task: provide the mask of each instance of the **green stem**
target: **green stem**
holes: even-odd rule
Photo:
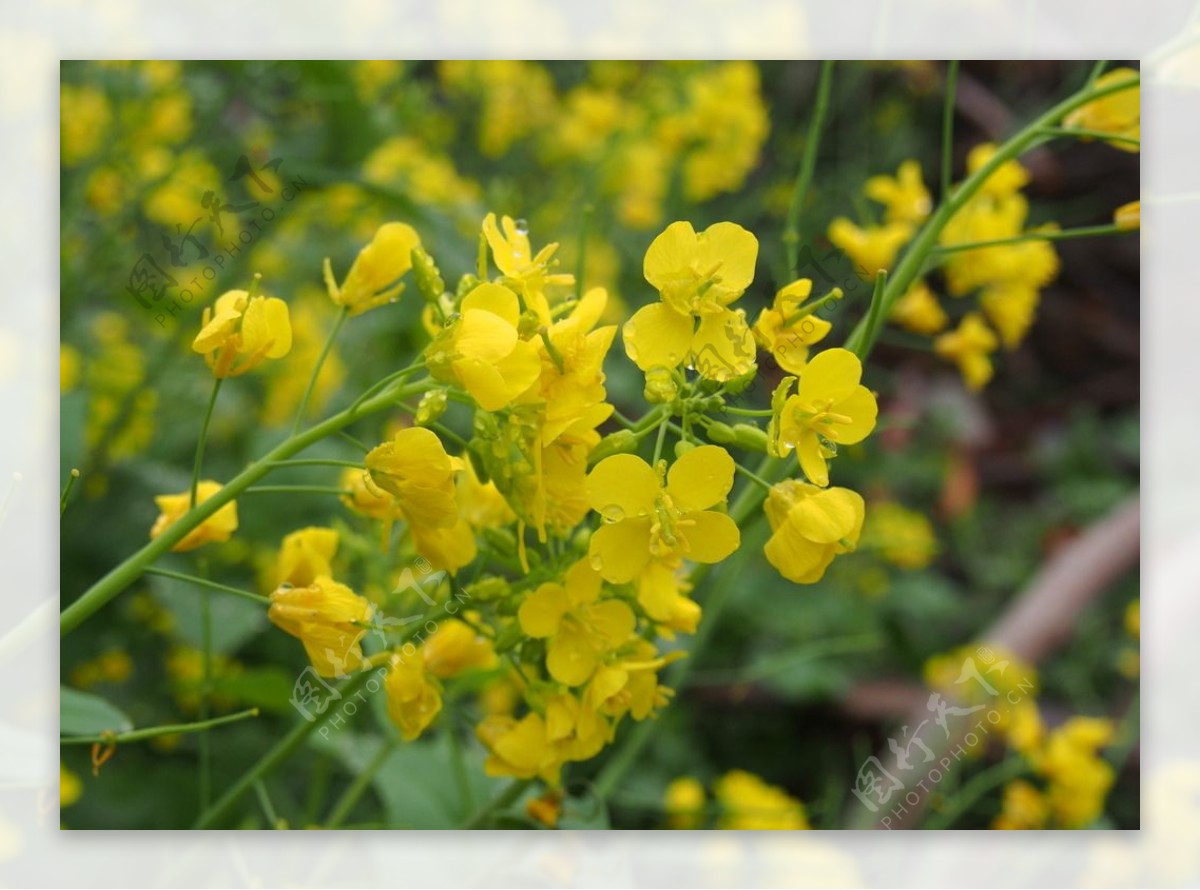
[[[949,194],[952,179],[953,129],[959,60],[951,60],[947,64],[943,113],[941,173],[941,195],[943,199]]]
[[[944,810],[930,815],[923,826],[927,830],[948,829],[980,799],[991,790],[1027,772],[1028,766],[1021,757],[1010,757],[978,773],[963,785]]]
[[[297,433],[305,415],[313,392],[317,383],[318,377],[340,331],[349,314],[349,307],[343,307],[337,318],[331,331],[322,349],[307,385],[292,426],[291,432],[293,436]]]
[[[72,468],[65,486],[60,497],[60,518],[65,512],[70,494],[76,482],[80,476],[80,471],[76,468]]]
[[[1101,75],[1104,69],[1108,65],[1108,60],[1097,60],[1091,68],[1087,79],[1085,83],[1085,88],[1090,88]]]
[[[669,424],[669,416],[660,422],[652,464],[656,468],[661,457]]]
[[[60,745],[91,744],[121,744],[145,740],[161,736],[202,732],[220,726],[259,716],[259,708],[253,708],[225,716],[189,723],[157,726],[115,734],[111,733],[87,736],[72,736],[60,738]]]
[[[280,828],[280,820],[267,792],[263,782],[260,780],[255,782],[254,787],[258,800],[269,825],[274,829]]]
[[[359,773],[351,784],[335,803],[327,819],[324,827],[328,829],[338,829],[370,785],[378,771],[382,768],[393,751],[394,747],[390,741],[382,741],[379,750],[375,755]]]
[[[782,239],[785,246],[790,280],[795,280],[798,274],[799,250],[799,219],[815,169],[816,158],[828,108],[831,90],[833,62],[828,60],[821,63],[814,110],[806,140],[804,153],[791,198]]]
[[[477,829],[483,827],[495,813],[508,807],[518,799],[531,784],[531,779],[520,779],[513,781],[498,795],[475,812],[463,825],[461,829]]]
[[[746,409],[738,408],[726,405],[721,410],[725,413],[741,416],[750,417],[771,417],[774,412],[768,409],[759,410],[757,409]]]
[[[214,381],[205,413],[203,418],[195,455],[190,490],[190,507],[195,508],[197,501],[198,490],[208,430],[220,388],[224,379],[217,377]]]
[[[244,494],[291,493],[330,494],[341,496],[354,494],[349,490],[334,486],[302,485],[265,485],[247,488]]]
[[[211,712],[211,702],[213,667],[211,597],[211,593],[205,590],[201,595],[201,647],[203,663],[203,669],[199,711],[201,720],[209,719]],[[211,798],[211,746],[208,734],[202,734],[199,740],[200,767],[199,772],[199,800],[201,812],[209,805]]]
[[[345,410],[284,441],[232,479],[210,498],[198,504],[158,536],[111,570],[60,614],[60,632],[63,636],[73,630],[136,580],[152,562],[167,552],[191,531],[273,469],[272,463],[295,455],[314,443],[335,433],[359,418],[385,409],[395,401],[422,392],[426,385],[422,380],[396,390],[386,390],[361,405],[357,411]]]
[[[860,330],[857,326],[845,343],[845,347],[855,352],[861,362],[865,363],[869,350],[866,344],[874,344],[883,325],[883,306],[887,277],[887,270],[881,268],[877,273],[871,301],[866,318],[866,326]]]
[[[739,464],[735,463],[735,470],[746,477],[765,491],[769,492],[773,485],[754,472],[744,467]]]
[[[1132,137],[1096,130],[1072,127],[1048,127],[1043,130],[1042,134],[1060,138],[1089,138],[1112,142],[1119,142],[1140,147],[1140,139]]]
[[[942,254],[1024,243],[1032,241],[1057,241],[1116,234],[1128,234],[1134,231],[1114,224],[1081,227],[1059,231],[1032,232],[1010,237],[985,241],[960,243],[934,247],[933,253]]]
[[[325,466],[333,466],[351,468],[360,470],[364,469],[364,464],[360,462],[332,459],[316,458],[318,459],[300,459],[284,460],[273,462],[274,467]]]
[[[150,566],[144,570],[145,574],[153,575],[170,578],[210,589],[232,594],[254,602],[260,605],[270,606],[271,602],[268,597],[237,588],[211,581],[201,577]]]
[[[1043,138],[1043,131],[1059,122],[1073,110],[1105,96],[1134,87],[1140,83],[1140,77],[1136,75],[1097,89],[1085,89],[1063,100],[1037,118],[1003,144],[985,163],[969,176],[949,195],[944,196],[936,209],[906,249],[899,263],[890,276],[884,295],[882,308],[883,318],[888,317],[895,303],[907,290],[918,276],[928,256],[945,226],[972,199],[987,180],[1005,163],[1019,156]],[[863,355],[869,355],[875,342],[862,336],[860,330],[867,326],[868,318],[863,318],[849,339],[862,338]]]

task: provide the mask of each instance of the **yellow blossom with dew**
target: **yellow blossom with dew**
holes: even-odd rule
[[[841,347],[823,351],[809,361],[800,378],[797,392],[781,402],[773,417],[774,449],[781,456],[795,449],[802,469],[809,481],[818,486],[829,485],[828,460],[835,456],[838,445],[851,445],[863,441],[875,427],[878,409],[874,394],[860,383],[863,365],[854,353]]]
[[[460,384],[485,411],[498,411],[507,406],[538,380],[542,365],[537,346],[521,337],[518,328],[521,312],[517,295],[506,287],[493,283],[481,283],[463,298],[459,318],[432,342],[425,352],[431,372],[437,379]]]
[[[232,290],[218,297],[213,307],[205,307],[201,330],[192,343],[193,351],[204,356],[215,377],[224,378],[241,375],[255,368],[265,360],[282,358],[291,351],[292,335],[287,304],[281,299],[262,296],[251,296],[246,290]]]
[[[546,325],[550,320],[550,309],[545,291],[547,287],[567,287],[574,284],[574,275],[567,273],[550,273],[555,262],[552,258],[558,247],[557,243],[548,244],[535,253],[532,248],[526,223],[503,215],[498,226],[495,213],[490,213],[484,219],[482,229],[497,267],[524,297],[526,307],[536,313],[540,322]]]
[[[462,467],[462,461],[447,454],[441,440],[430,430],[418,427],[399,430],[391,440],[376,447],[365,458],[368,486],[372,485],[395,498],[397,508],[411,524],[444,528],[453,526],[458,516],[455,494],[455,475]]]
[[[420,245],[420,237],[410,225],[397,222],[389,222],[380,227],[371,242],[361,249],[341,285],[336,283],[329,258],[325,258],[324,269],[325,284],[331,300],[356,315],[398,299],[406,286],[400,279],[412,268],[412,250]]]
[[[414,654],[393,655],[385,681],[385,691],[388,714],[405,741],[411,741],[419,737],[432,723],[442,709],[443,704],[440,687],[427,671],[422,647]]]
[[[788,480],[772,487],[763,507],[773,533],[763,549],[768,560],[787,580],[805,584],[818,582],[837,554],[854,551],[861,533],[865,512],[864,502],[860,494],[844,488],[821,488],[795,480]]]
[[[624,347],[631,360],[644,372],[657,367],[673,368],[686,362],[708,379],[722,381],[746,373],[754,367],[755,351],[753,338],[743,313],[728,307],[741,296],[753,280],[758,248],[757,238],[740,226],[727,222],[716,223],[698,234],[689,222],[674,222],[652,242],[644,258],[644,276],[660,293],[661,301],[639,309],[623,328]]]
[[[599,600],[602,579],[586,560],[581,560],[568,569],[562,582],[548,582],[541,585],[522,601],[518,615],[522,630],[533,639],[547,639],[547,669],[555,680],[569,686],[578,686],[590,678],[605,655],[625,642],[635,630],[637,620],[627,603],[617,599]]]
[[[270,594],[269,620],[282,630],[300,640],[316,672],[323,677],[336,677],[359,670],[364,662],[360,643],[374,612],[371,604],[348,587],[323,574],[315,578],[308,586],[296,587],[284,584]]]
[[[734,462],[727,452],[718,446],[704,445],[683,454],[664,475],[636,455],[618,454],[601,460],[587,477],[587,500],[592,509],[599,513],[604,523],[592,536],[589,547],[591,563],[605,580],[615,583],[626,583],[637,578],[653,560],[685,558],[702,563],[720,562],[736,550],[740,542],[740,532],[731,517],[710,508],[724,501],[733,484]]]
[[[994,370],[990,356],[997,348],[999,344],[996,336],[977,313],[968,313],[962,320],[957,329],[939,336],[934,345],[936,354],[957,364],[968,387],[975,392],[981,390],[991,378]]]
[[[186,552],[207,544],[228,541],[238,526],[236,501],[231,500],[190,531],[170,549],[174,552]],[[176,494],[155,496],[155,500],[160,512],[150,532],[150,538],[157,538],[191,509],[191,491]],[[201,504],[223,489],[223,484],[210,480],[200,480],[197,486],[196,505]]]

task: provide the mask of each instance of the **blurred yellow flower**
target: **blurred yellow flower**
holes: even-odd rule
[[[717,780],[713,787],[714,795],[722,810],[718,827],[729,830],[806,830],[810,828],[803,805],[780,788],[768,784],[758,777],[743,770],[732,770]]]
[[[805,309],[804,305],[812,290],[812,280],[801,278],[784,287],[776,293],[772,306],[762,310],[753,327],[754,336],[761,347],[771,352],[779,366],[789,373],[800,374],[808,362],[809,347],[821,341],[832,330],[832,324]]]
[[[993,365],[989,356],[999,345],[996,336],[977,313],[968,313],[962,320],[957,330],[940,335],[934,343],[935,350],[938,355],[957,364],[968,387],[975,391],[981,390],[993,376]]]
[[[430,677],[426,670],[423,653],[419,650],[413,655],[393,655],[385,682],[388,714],[400,730],[402,738],[406,741],[415,740],[433,721],[442,709],[442,699],[439,687]]]
[[[844,217],[838,217],[830,223],[827,233],[829,240],[852,260],[859,275],[870,280],[882,269],[891,269],[900,248],[913,237],[914,228],[911,223],[903,221],[860,227]]]
[[[927,218],[932,208],[931,197],[923,182],[920,164],[917,160],[910,159],[901,163],[894,178],[882,175],[874,176],[868,179],[864,187],[865,195],[886,207],[885,221],[889,223],[906,223],[919,224]]]
[[[694,778],[685,776],[673,780],[668,786],[664,795],[664,806],[667,816],[668,828],[680,830],[696,829],[702,827],[703,811],[706,801],[705,791],[701,783]]]
[[[1114,92],[1081,106],[1067,115],[1063,122],[1065,127],[1088,130],[1126,138],[1108,140],[1108,144],[1123,151],[1137,153],[1141,150],[1138,141],[1131,142],[1126,140],[1140,140],[1140,85],[1136,85]],[[1134,83],[1139,73],[1130,67],[1115,68],[1096,79],[1093,88],[1098,89],[1111,86],[1127,81]]]
[[[185,552],[213,542],[219,543],[229,540],[238,525],[236,502],[232,500],[219,508],[216,512],[190,531],[170,549],[174,552]],[[155,500],[160,512],[150,532],[150,538],[157,538],[191,509],[191,490],[177,494],[156,496]],[[203,480],[198,483],[196,503],[201,504],[223,489],[223,484],[210,480]]]

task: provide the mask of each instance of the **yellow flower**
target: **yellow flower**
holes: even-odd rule
[[[1114,213],[1114,223],[1119,229],[1132,231],[1140,229],[1140,200],[1127,203],[1117,208]]]
[[[316,672],[325,677],[343,676],[362,667],[363,657],[360,642],[366,631],[364,625],[371,620],[373,609],[368,601],[326,575],[315,577],[310,585],[302,587],[281,586],[270,595],[269,620],[282,630],[300,640]]]
[[[484,411],[495,412],[508,406],[537,381],[542,366],[537,346],[521,338],[518,329],[521,313],[517,295],[502,285],[483,282],[463,298],[459,319],[433,341],[426,351],[431,371],[437,379],[461,384]]]
[[[60,395],[71,391],[78,385],[81,374],[81,369],[83,362],[80,352],[70,345],[64,343],[60,345]]]
[[[214,307],[204,307],[202,329],[191,344],[194,351],[204,356],[215,377],[224,378],[241,375],[255,368],[266,358],[276,359],[287,355],[293,343],[287,304],[278,298],[256,296],[251,298],[245,290],[231,290],[217,298]]]
[[[65,808],[75,804],[82,795],[83,789],[82,782],[77,775],[60,763],[60,808]]]
[[[495,666],[497,659],[491,642],[461,620],[451,618],[439,623],[437,631],[429,636],[421,648],[424,657],[426,670],[438,679],[447,679],[465,671],[477,668],[490,668]]]
[[[918,281],[910,287],[900,299],[896,301],[890,314],[890,319],[910,331],[924,335],[932,335],[944,330],[949,320],[933,292],[923,281]]]
[[[101,90],[92,86],[63,84],[60,90],[60,136],[61,158],[64,166],[75,166],[95,154],[106,141],[107,130],[112,120],[112,111],[109,101]]]
[[[1115,772],[1110,764],[1098,756],[1098,751],[1111,742],[1114,731],[1112,722],[1103,718],[1072,717],[1049,735],[1043,748],[1031,758],[1034,768],[1049,781],[1048,796],[1051,810],[1057,822],[1064,828],[1075,829],[1084,828],[1100,816],[1108,792],[1115,780]]]
[[[744,293],[753,279],[758,248],[757,238],[735,223],[720,222],[697,234],[689,222],[674,222],[651,243],[644,258],[644,278],[660,291],[661,302],[640,308],[622,329],[627,354],[643,372],[658,367],[674,368],[685,361],[707,379],[722,381],[744,374],[754,368],[754,341],[743,312],[727,308]]]
[[[1135,639],[1140,638],[1140,599],[1132,601],[1127,607],[1124,614],[1124,625],[1128,634]]]
[[[822,340],[832,328],[831,323],[803,310],[803,305],[812,292],[812,282],[808,279],[798,279],[777,292],[772,307],[762,310],[754,326],[753,333],[760,346],[772,353],[778,365],[786,371],[795,374],[802,372],[807,362],[809,351],[808,347]]]
[[[1005,347],[1010,350],[1014,349],[1020,344],[1032,323],[1040,300],[1040,294],[1037,288],[1020,283],[1001,283],[988,286],[981,291],[979,299],[981,308],[998,333]]]
[[[491,249],[494,262],[503,275],[519,288],[525,299],[527,307],[533,310],[542,324],[550,323],[549,305],[545,292],[546,286],[569,286],[574,284],[574,276],[566,273],[550,273],[549,269],[554,265],[553,256],[558,247],[557,243],[548,244],[535,254],[532,250],[527,227],[504,215],[498,227],[495,213],[488,213],[483,222],[483,232]]]
[[[1063,123],[1065,127],[1095,131],[1136,140],[1140,140],[1140,86],[1136,85],[1099,98],[1076,109],[1067,115]],[[1093,88],[1103,88],[1125,81],[1131,81],[1138,76],[1138,72],[1128,67],[1114,69],[1096,79]],[[1126,152],[1139,153],[1140,144],[1119,139],[1107,141],[1111,146]]]
[[[880,269],[890,269],[900,249],[913,236],[913,225],[907,222],[890,222],[880,226],[859,227],[845,217],[837,217],[830,225],[827,233],[830,241],[853,261],[860,276],[871,280]]]
[[[787,480],[772,487],[763,507],[773,533],[763,549],[767,559],[784,577],[796,583],[808,584],[818,582],[836,555],[854,550],[863,526],[865,507],[862,497],[849,489],[835,488],[824,489],[795,480]]]
[[[918,161],[911,159],[901,162],[895,178],[881,175],[870,177],[863,188],[866,196],[886,206],[886,221],[890,223],[908,223],[919,224],[927,218],[932,208],[931,197],[922,180],[921,168]]]
[[[928,518],[920,513],[906,508],[895,502],[883,501],[872,504],[863,537],[864,545],[877,549],[886,560],[903,569],[918,569],[927,566],[937,553],[938,547],[933,528]]]
[[[693,778],[684,776],[673,780],[668,786],[664,795],[664,808],[667,814],[668,828],[682,830],[695,829],[701,827],[706,797],[704,789],[700,782]]]
[[[338,487],[350,493],[339,496],[342,503],[350,509],[364,516],[375,519],[392,520],[404,517],[394,498],[377,488],[374,484],[368,485],[369,474],[349,467],[342,471]]]
[[[795,447],[802,470],[810,482],[821,487],[829,484],[827,460],[836,455],[837,446],[856,444],[866,438],[875,427],[878,410],[875,396],[861,383],[862,363],[854,353],[842,348],[833,348],[821,352],[808,363],[800,380],[797,393],[783,402],[772,424],[777,440],[773,449],[783,455]]]
[[[1026,185],[1030,178],[1028,171],[1014,158],[1002,163],[985,181],[977,194],[981,196],[1006,197],[1014,194]],[[973,147],[967,155],[967,172],[972,175],[990,161],[998,149],[994,143],[982,143]]]
[[[422,651],[418,650],[413,656],[393,655],[385,681],[385,692],[389,716],[398,728],[404,741],[411,741],[419,737],[442,710],[442,697],[437,684],[431,680],[427,671]]]
[[[1024,698],[1012,709],[1011,717],[1005,730],[1009,743],[1013,749],[1027,756],[1033,756],[1044,742],[1045,730],[1036,701],[1031,698]]]
[[[636,628],[636,618],[627,603],[616,599],[598,601],[602,585],[600,577],[584,559],[568,569],[562,582],[545,582],[522,601],[518,614],[521,629],[531,638],[547,640],[546,668],[555,680],[568,686],[578,686],[590,678],[605,655],[627,641]]]
[[[998,341],[995,335],[977,313],[967,313],[956,330],[942,335],[935,340],[934,347],[938,355],[957,364],[968,387],[975,391],[981,390],[993,376],[993,366],[989,355],[997,349]]]
[[[413,527],[425,525],[437,528],[448,528],[454,525],[458,517],[455,495],[454,475],[463,466],[461,461],[448,455],[436,434],[426,428],[400,429],[391,440],[374,448],[365,458],[369,482],[394,497],[398,508]]]
[[[612,737],[611,727],[597,712],[593,707],[582,702],[569,692],[562,692],[548,699],[545,709],[545,727],[547,741],[554,744],[559,760],[585,760],[595,756]]]
[[[530,800],[526,803],[526,814],[532,819],[549,828],[555,828],[562,813],[562,801],[561,792],[551,791]]]
[[[328,576],[332,574],[331,562],[338,548],[338,532],[332,528],[308,527],[285,536],[276,560],[273,582],[274,588],[287,583],[297,587],[309,586],[318,576]]]
[[[1045,796],[1031,784],[1024,780],[1015,780],[1005,785],[1001,812],[992,823],[993,830],[1039,830],[1045,827],[1049,814],[1049,807]]]
[[[192,530],[172,547],[172,552],[183,552],[195,549],[208,543],[228,541],[238,526],[236,501],[230,501]],[[191,490],[179,494],[155,496],[155,500],[160,512],[150,532],[152,540],[162,534],[191,508]],[[223,488],[222,484],[209,480],[203,480],[198,483],[196,504],[203,503]]]
[[[562,764],[553,745],[548,741],[545,720],[535,712],[530,712],[518,721],[511,716],[501,715],[489,715],[477,726],[476,735],[490,753],[484,764],[485,773],[490,776],[509,776],[525,779],[539,777],[547,781],[556,781]]]
[[[698,563],[718,563],[737,549],[741,533],[730,516],[708,509],[724,500],[733,484],[734,462],[727,452],[716,446],[704,445],[687,452],[670,467],[664,484],[660,473],[635,454],[617,454],[598,462],[586,479],[587,502],[605,520],[591,537],[589,551],[591,563],[604,579],[616,584],[634,580],[646,569],[652,558],[666,561],[685,557]]]
[[[698,604],[684,595],[689,586],[672,563],[677,561],[661,561],[656,559],[649,562],[637,580],[637,597],[639,604],[650,619],[661,625],[662,629],[694,634],[701,615],[701,610]]]
[[[420,237],[412,227],[399,222],[389,222],[380,227],[369,244],[361,249],[340,287],[336,284],[329,258],[324,261],[325,282],[331,300],[337,305],[347,308],[351,315],[356,315],[397,299],[406,286],[400,280],[412,267],[412,250],[420,245]]]
[[[604,714],[616,721],[627,713],[635,720],[640,721],[650,716],[669,701],[673,691],[658,683],[657,672],[671,662],[685,656],[682,652],[677,651],[668,656],[659,657],[654,645],[645,640],[637,639],[623,649],[621,657],[597,669],[583,697],[587,705],[599,713]]]
[[[719,824],[719,828],[731,830],[806,830],[810,828],[803,804],[789,795],[780,788],[768,784],[758,777],[744,770],[734,770],[719,778],[714,785],[714,794],[723,811]]]

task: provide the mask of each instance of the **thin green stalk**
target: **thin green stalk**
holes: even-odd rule
[[[285,460],[273,462],[273,466],[278,467],[323,466],[332,466],[350,468],[361,470],[364,469],[364,465],[361,461],[359,462],[335,459],[315,458],[317,459],[299,459]]]
[[[950,60],[947,65],[944,87],[945,91],[942,128],[941,193],[943,201],[949,193],[952,179],[953,135],[953,126],[956,100],[959,60]]]
[[[462,829],[477,829],[483,827],[492,817],[495,813],[506,808],[518,800],[531,783],[529,779],[518,779],[513,781],[498,795],[475,812],[463,825]]]
[[[1068,97],[1045,112],[1004,143],[987,162],[961,182],[951,195],[945,196],[905,251],[899,263],[891,273],[881,306],[884,319],[889,315],[895,303],[907,290],[919,274],[928,256],[945,226],[976,194],[985,182],[1005,163],[1019,156],[1043,138],[1043,130],[1056,124],[1072,111],[1099,98],[1133,87],[1140,83],[1140,76],[1133,76],[1100,88],[1083,90]],[[852,341],[861,340],[864,355],[870,354],[875,341],[864,337],[859,330],[866,327],[868,319],[863,318],[850,336]]]
[[[358,802],[394,750],[394,744],[389,741],[382,741],[379,750],[355,778],[351,784],[335,803],[324,825],[328,829],[335,829],[339,828]]]
[[[753,482],[768,493],[773,485],[754,472],[744,467],[739,464],[735,463],[735,470]]]
[[[280,829],[280,820],[267,792],[263,782],[260,780],[255,782],[254,789],[260,805],[269,825],[274,829]]]
[[[155,575],[170,578],[214,590],[232,594],[265,606],[270,606],[271,602],[269,598],[255,593],[215,582],[201,577],[150,566],[145,569],[145,574]]]
[[[203,662],[203,669],[199,713],[202,721],[210,718],[213,668],[211,594],[207,590],[201,593],[201,647]],[[209,735],[205,733],[199,738],[199,800],[201,811],[208,807],[211,798],[211,748]]]
[[[1089,72],[1089,74],[1084,86],[1086,88],[1091,87],[1101,75],[1108,63],[1108,60],[1097,60]]]
[[[1031,232],[1016,236],[979,242],[970,242],[934,247],[932,253],[943,254],[1000,246],[1012,245],[1033,241],[1059,241],[1116,234],[1129,234],[1137,231],[1112,224],[1087,227],[1081,227],[1059,231]]]
[[[349,307],[343,307],[339,313],[332,329],[323,347],[307,385],[292,426],[291,432],[293,436],[297,433],[305,415],[320,373],[339,333],[349,314]]]
[[[295,455],[314,443],[335,433],[359,418],[385,409],[395,401],[422,392],[427,385],[421,380],[396,390],[386,390],[363,403],[354,414],[348,409],[338,413],[295,436],[291,436],[233,478],[211,497],[195,506],[159,535],[110,571],[60,614],[60,633],[66,635],[139,578],[146,568],[227,503],[233,500],[273,469],[272,463]]]
[[[798,277],[799,248],[799,219],[814,174],[816,159],[828,109],[831,90],[833,62],[828,60],[821,63],[814,110],[807,136],[801,164],[793,190],[782,238],[785,247],[790,281]]]
[[[964,784],[959,791],[949,802],[945,809],[930,815],[922,827],[927,830],[948,829],[979,800],[991,790],[1004,784],[1028,771],[1028,766],[1022,758],[1013,756],[989,767],[976,775]]]
[[[726,405],[721,410],[725,413],[741,416],[750,417],[768,417],[772,416],[774,412],[769,409],[758,410],[756,409],[746,409],[738,408]]]
[[[1118,142],[1140,147],[1140,139],[1132,137],[1091,129],[1072,127],[1049,127],[1042,131],[1044,135],[1060,138],[1089,138],[1112,142]]]
[[[669,423],[669,417],[663,419],[659,426],[652,464],[657,467],[658,463],[661,458]]]
[[[110,733],[86,736],[75,736],[61,737],[59,741],[60,745],[108,744],[121,744],[135,742],[162,736],[203,732],[216,727],[259,716],[259,708],[253,708],[228,715],[192,723],[164,725],[119,733]]]
[[[871,300],[866,317],[866,327],[856,327],[844,346],[854,352],[864,364],[871,348],[866,345],[875,343],[884,320],[883,307],[887,278],[887,270],[881,268],[877,273]]]
[[[190,506],[194,509],[197,503],[198,490],[208,430],[220,388],[223,382],[223,378],[215,377],[205,413],[203,418],[195,454],[190,491]]]
[[[289,493],[330,494],[341,496],[354,494],[349,490],[334,486],[304,485],[267,485],[250,487],[245,490],[244,494]]]
[[[65,512],[70,494],[76,482],[80,476],[80,471],[76,468],[72,468],[67,481],[60,496],[60,518]]]

